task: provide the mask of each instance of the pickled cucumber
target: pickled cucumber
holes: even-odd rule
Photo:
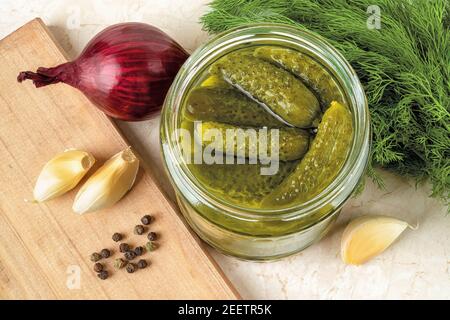
[[[301,79],[315,92],[316,92],[323,110],[330,105],[332,101],[344,102],[342,94],[336,82],[330,74],[316,61],[307,55],[291,49],[271,46],[265,46],[255,49],[254,56],[279,66],[290,72]]]
[[[251,206],[257,206],[261,199],[268,194],[285,178],[290,174],[297,164],[297,160],[289,162],[279,162],[279,172],[275,175],[261,175],[260,170],[263,165],[259,164],[248,164],[244,165],[234,164],[223,165],[217,164],[209,165],[205,164],[195,165],[189,165],[189,169],[193,172],[198,181],[218,196],[232,201],[237,204]]]
[[[353,131],[351,114],[345,106],[337,102],[332,102],[331,105],[324,114],[321,122],[318,128],[318,132],[309,149],[305,156],[291,175],[289,176],[264,199],[261,204],[262,207],[281,207],[301,203],[311,199],[322,191],[334,180],[344,163],[352,141]]]
[[[261,136],[262,132],[257,129],[251,128],[238,127],[213,121],[209,122],[198,123],[196,130],[203,146],[214,144],[214,150],[229,155],[251,158],[267,159],[273,157],[271,139],[272,134],[271,130],[267,130],[266,141]],[[279,149],[278,154],[279,160],[283,161],[287,161],[299,159],[303,157],[307,150],[309,145],[309,135],[307,131],[297,128],[288,127],[277,129],[279,137],[278,142]],[[216,129],[220,134],[221,140],[216,141],[217,137],[212,135],[207,138],[206,133],[212,129]],[[227,131],[229,130],[232,141],[227,143]],[[266,145],[267,151],[259,155],[258,154]]]
[[[223,57],[212,65],[209,70],[212,75],[221,75],[226,80],[250,97],[257,101],[263,106],[271,111],[287,123],[293,126],[304,128],[310,127],[320,112],[319,102],[313,93],[298,79],[290,73],[270,63],[255,57],[246,53],[234,52]]]
[[[211,88],[196,88],[190,92],[185,108],[184,116],[193,121],[197,120],[212,121],[218,121],[230,124],[258,127],[266,126],[271,128],[274,127],[281,127],[286,126],[266,111],[259,105],[235,89]]]

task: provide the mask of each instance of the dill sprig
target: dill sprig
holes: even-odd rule
[[[346,57],[360,77],[368,97],[373,133],[372,165],[390,169],[400,174],[415,177],[419,183],[429,179],[432,185],[432,196],[442,198],[448,206],[450,183],[450,35],[449,29],[450,7],[448,0],[262,0],[212,0],[211,10],[201,18],[205,30],[211,33],[219,32],[248,23],[263,22],[285,23],[301,29],[308,29],[326,38]],[[367,29],[368,14],[366,9],[372,5],[378,5],[381,10],[381,29]],[[374,172],[370,167],[369,174]]]

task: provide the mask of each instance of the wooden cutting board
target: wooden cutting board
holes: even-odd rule
[[[125,148],[127,144],[110,119],[100,112],[77,90],[61,83],[36,90],[30,81],[20,84],[15,80],[19,72],[25,70],[34,70],[40,66],[53,66],[65,62],[67,58],[40,19],[35,19],[7,37],[0,41],[0,298],[5,299],[23,298],[28,299],[236,299],[238,295],[196,236],[188,229],[177,210],[165,197],[155,183],[150,171],[141,167],[137,182],[131,192],[112,208],[81,216],[70,211],[77,188],[59,198],[43,204],[25,203],[24,198],[31,198],[35,180],[43,165],[56,154],[68,148],[79,148],[91,152],[97,159],[97,167],[111,156]],[[159,249],[144,256],[152,263],[149,268],[131,274],[113,269],[113,260],[119,256],[116,243],[111,240],[111,235],[115,232],[126,234],[126,241],[132,245],[144,245],[147,237],[133,235],[133,228],[144,214],[152,214],[156,218],[150,229],[160,234]],[[103,248],[114,249],[113,256],[105,261],[111,276],[102,282],[91,269],[93,264],[89,259],[90,254]]]

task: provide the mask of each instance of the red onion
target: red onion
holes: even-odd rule
[[[38,68],[36,73],[28,71],[20,73],[18,77],[19,82],[30,78],[36,87],[40,87],[61,82],[68,84],[80,90],[105,113],[112,117],[124,120],[134,121],[146,119],[159,110],[164,100],[166,94],[176,74],[188,56],[181,46],[160,30],[152,26],[142,23],[124,23],[108,27],[93,38],[76,60],[51,68]]]

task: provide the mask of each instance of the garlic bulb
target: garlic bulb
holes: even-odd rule
[[[84,151],[73,149],[69,149],[57,155],[47,162],[41,171],[34,188],[33,194],[35,202],[43,202],[52,199],[65,193],[75,187],[95,162],[95,158],[89,153]]]
[[[86,182],[82,187],[77,194],[72,208],[74,212],[81,214],[101,209],[113,205],[123,197],[133,186],[139,167],[139,161],[133,153],[130,147],[115,155],[103,164]]]
[[[348,264],[360,265],[366,262],[375,256],[381,253],[389,247],[409,225],[405,222],[391,217],[381,216],[363,216],[352,221],[346,228],[343,234],[341,244],[341,256],[344,262]]]

